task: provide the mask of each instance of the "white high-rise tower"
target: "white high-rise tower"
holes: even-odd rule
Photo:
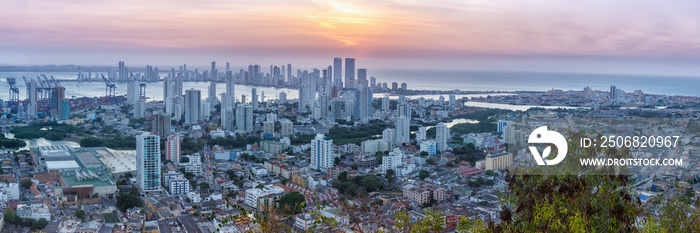
[[[161,183],[161,171],[160,148],[160,137],[157,135],[148,133],[144,133],[137,136],[136,146],[137,174],[139,188],[142,193],[156,192],[160,191]]]

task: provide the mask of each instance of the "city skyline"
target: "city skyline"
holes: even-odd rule
[[[417,63],[429,68],[448,69],[529,71],[690,75],[700,75],[700,68],[696,67],[700,45],[693,40],[700,32],[694,25],[697,3],[682,0],[672,4],[632,1],[600,2],[556,2],[506,1],[497,3],[477,1],[443,1],[432,3],[418,1],[384,2],[355,1],[343,2],[332,1],[286,1],[243,3],[229,3],[221,1],[175,2],[152,1],[147,3],[125,2],[116,6],[103,1],[74,1],[70,4],[45,1],[7,1],[0,4],[7,12],[0,16],[3,35],[0,47],[4,52],[0,57],[0,65],[44,65],[49,64],[112,65],[119,60],[125,60],[132,64],[150,64],[158,66],[186,63],[204,65],[211,61],[229,61],[233,64],[285,64],[291,62],[301,67],[321,67],[331,64],[328,57],[354,57],[363,61],[367,68],[413,68]]]

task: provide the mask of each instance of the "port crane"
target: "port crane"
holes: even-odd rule
[[[19,101],[19,89],[16,85],[16,79],[13,77],[8,77],[6,80],[10,87],[9,90],[9,100],[12,101]]]
[[[25,98],[29,99],[29,97],[31,90],[30,91],[31,86],[30,83],[24,75],[22,78],[25,83],[26,89],[27,87],[26,95],[27,97]]]
[[[106,96],[109,97],[115,97],[116,95],[116,85],[112,83],[102,74],[100,74],[106,85]]]
[[[41,76],[46,77],[45,75],[37,76],[37,92],[39,99],[46,100],[50,98],[51,92],[51,86],[47,80],[48,79],[42,79],[42,77]]]

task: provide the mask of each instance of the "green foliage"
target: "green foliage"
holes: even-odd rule
[[[119,192],[121,193],[117,196],[117,200],[116,204],[117,208],[123,212],[124,212],[128,209],[135,207],[142,207],[143,203],[142,199],[138,196],[131,193]]]
[[[246,147],[246,145],[251,144],[259,143],[260,141],[260,137],[252,136],[246,137],[242,136],[238,137],[235,138],[229,135],[228,136],[215,138],[209,140],[209,144],[217,145],[221,145],[222,146],[226,149],[230,149]]]
[[[475,220],[464,218],[466,217],[462,216],[456,227],[456,231],[462,233],[471,233],[482,232],[486,231],[486,226],[482,220],[477,218]]]
[[[508,191],[501,196],[506,206],[518,207],[513,210],[505,206],[501,214],[501,223],[492,227],[496,231],[555,232],[574,229],[581,232],[633,232],[636,228],[636,218],[642,209],[637,202],[633,200],[631,195],[632,191],[628,184],[627,176],[559,176],[509,175],[506,179],[508,183]]]
[[[363,178],[362,183],[363,186],[367,192],[372,192],[377,191],[380,187],[380,183],[376,176],[372,175],[368,175]]]
[[[79,143],[81,147],[105,147],[117,149],[136,149],[136,141],[135,137],[117,137],[106,139],[102,139],[94,137],[88,137],[81,139],[80,143]]]
[[[201,189],[209,189],[210,187],[210,185],[206,182],[202,182],[204,183],[200,183],[199,186]]]
[[[25,179],[20,181],[20,187],[25,189],[29,189],[31,187],[32,183],[32,181],[28,179]]]
[[[490,132],[495,132],[497,129],[497,125],[493,124],[493,120],[484,120],[477,123],[464,123],[456,124],[450,128],[450,132],[456,134],[481,133]]]
[[[292,192],[285,194],[280,198],[279,202],[280,210],[289,215],[297,214],[302,212],[305,201],[305,199],[304,195],[298,192]]]
[[[423,180],[429,177],[430,176],[429,172],[425,170],[421,170],[420,172],[419,170],[419,175],[418,175],[421,180]]]
[[[81,210],[77,210],[75,213],[75,216],[80,219],[84,220],[85,216],[86,212],[85,214],[85,211]]]
[[[427,159],[426,162],[427,164],[432,165],[437,165],[437,160],[433,157],[431,157]]]
[[[44,218],[40,218],[39,220],[32,223],[31,226],[32,229],[37,230],[45,228],[48,224],[48,223],[47,219]]]
[[[347,180],[347,176],[348,172],[346,171],[342,171],[344,172],[340,172],[338,176],[338,180],[342,182],[348,181]]]
[[[256,188],[261,189],[263,189],[265,187],[264,184],[260,184],[256,186]]]
[[[82,127],[78,127],[66,124],[59,124],[55,122],[41,122],[25,126],[13,128],[10,132],[13,133],[15,138],[22,139],[28,139],[45,138],[48,140],[63,140],[67,136],[66,133],[78,133],[82,132]],[[40,130],[43,128],[49,128],[46,130]]]
[[[19,148],[24,147],[27,145],[26,144],[23,140],[15,139],[11,139],[5,138],[4,134],[0,134],[0,147],[11,148]]]
[[[382,123],[371,123],[373,124],[362,125],[355,127],[343,127],[335,126],[329,129],[327,136],[333,139],[334,144],[340,145],[350,143],[360,144],[362,141],[370,139],[375,135],[380,135],[387,126]]]
[[[427,156],[430,154],[426,151],[421,151],[420,154],[422,156]]]

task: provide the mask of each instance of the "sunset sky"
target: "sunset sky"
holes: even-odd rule
[[[700,75],[700,1],[687,0],[662,1],[640,0],[568,0],[564,1],[524,0],[444,0],[428,1],[406,0],[385,1],[301,0],[274,1],[268,0],[151,0],[146,2],[139,0],[2,0],[0,4],[0,65],[43,65],[47,64],[114,65],[121,59],[132,65],[174,65],[184,63],[205,66],[215,60],[222,64],[229,60],[235,67],[255,63],[264,65],[289,63],[303,67],[322,67],[331,64],[334,56],[358,58],[358,66],[373,68],[434,68],[491,70],[563,71],[605,73],[638,73]]]

